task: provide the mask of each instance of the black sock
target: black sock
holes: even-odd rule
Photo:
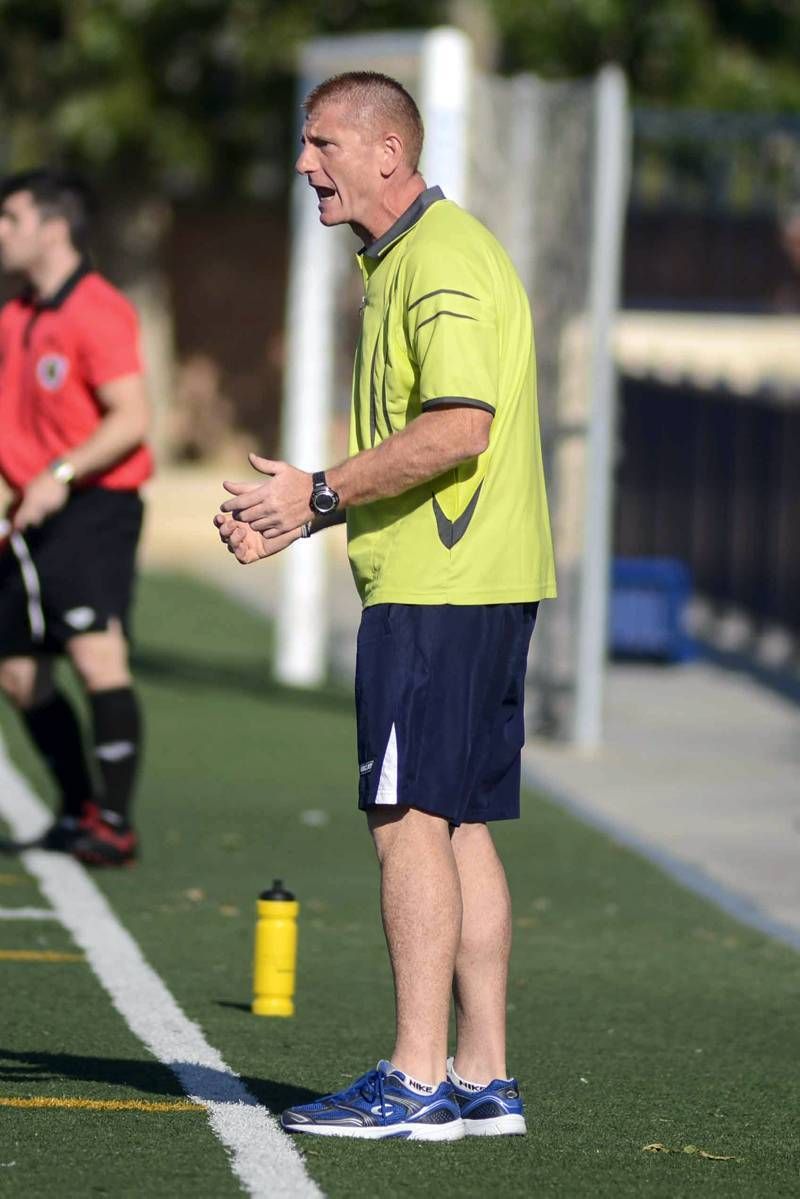
[[[54,776],[60,792],[61,816],[79,817],[83,803],[92,798],[93,788],[85,756],[80,725],[72,706],[62,694],[56,691],[51,698],[36,706],[20,712],[31,738]]]
[[[89,693],[89,699],[92,711],[94,734],[94,750],[103,787],[100,803],[104,816],[113,824],[127,824],[137,769],[141,737],[141,720],[138,702],[131,686]]]

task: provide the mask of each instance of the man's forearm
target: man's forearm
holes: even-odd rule
[[[344,509],[392,497],[439,476],[461,463],[478,457],[488,446],[491,412],[455,405],[420,414],[406,427],[372,449],[364,451],[325,472],[328,485],[339,494],[339,508]],[[223,485],[232,497],[221,505],[221,512],[233,514],[269,539],[306,528],[311,517],[312,475],[284,462],[266,459],[250,454],[250,463],[269,478],[267,482],[255,487],[248,483],[225,481]],[[312,531],[319,527],[313,517]]]
[[[341,507],[356,506],[395,496],[442,474],[468,459],[477,456],[487,447],[489,423],[485,413],[463,408],[423,414],[374,448],[363,451],[326,472],[327,483],[339,494]]]
[[[101,422],[87,440],[65,455],[74,466],[77,479],[93,475],[105,470],[133,451],[143,442],[147,429],[146,419],[141,414],[121,411],[106,412]]]

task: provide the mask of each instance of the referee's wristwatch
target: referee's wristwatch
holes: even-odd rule
[[[48,469],[52,476],[59,482],[68,486],[71,484],[75,477],[76,472],[74,464],[66,458],[60,457],[52,461],[49,465]]]
[[[312,479],[313,486],[309,503],[312,510],[315,514],[322,516],[329,514],[335,511],[339,505],[340,497],[327,483],[324,471],[318,471],[313,474]]]

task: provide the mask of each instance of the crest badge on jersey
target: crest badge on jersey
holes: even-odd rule
[[[59,390],[66,378],[69,370],[69,360],[61,354],[50,352],[41,356],[36,365],[36,377],[41,387],[49,391]]]

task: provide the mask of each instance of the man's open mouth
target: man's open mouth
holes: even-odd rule
[[[323,186],[312,185],[320,201],[326,199],[333,197],[335,194],[335,189]]]

